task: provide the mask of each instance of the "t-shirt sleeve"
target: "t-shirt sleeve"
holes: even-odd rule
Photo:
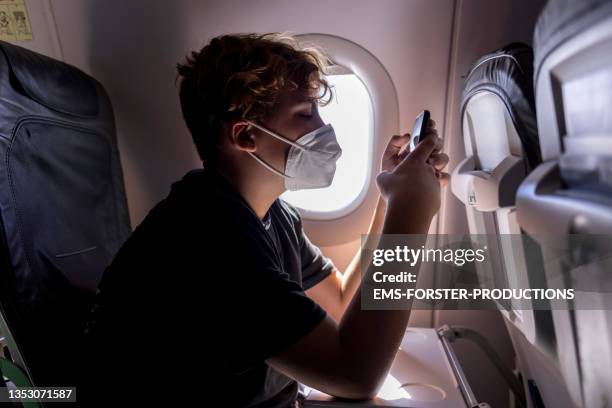
[[[304,290],[308,290],[329,276],[336,269],[335,266],[331,260],[323,254],[319,247],[318,247],[311,242],[301,227],[300,229],[301,239],[300,252],[302,268],[302,282]]]
[[[271,247],[261,240],[252,238],[248,242],[238,242],[234,256],[225,259],[223,273],[215,278],[219,292],[217,308],[220,314],[213,317],[217,321],[220,335],[218,339],[224,339],[219,348],[232,350],[232,357],[229,361],[232,371],[244,369],[250,364],[263,361],[285,350],[309,333],[326,316],[326,312],[315,302],[306,296],[302,287],[283,271]]]
[[[325,317],[326,313],[320,306],[305,295],[301,287],[282,273],[278,273],[276,277],[261,282],[257,289],[257,294],[247,288],[248,294],[243,291],[241,300],[242,310],[236,316],[234,323],[238,323],[241,327],[243,339],[250,341],[249,345],[241,344],[247,347],[245,355],[240,361],[247,364],[251,359],[255,362],[267,359],[288,348],[310,332]],[[238,337],[241,333],[236,333]]]
[[[295,224],[296,234],[298,235],[302,277],[302,286],[304,290],[310,289],[330,275],[336,268],[332,261],[322,253],[321,249],[311,242],[303,229],[302,220],[297,210],[288,204],[284,203],[291,212],[295,220]]]

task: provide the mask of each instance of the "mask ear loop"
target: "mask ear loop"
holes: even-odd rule
[[[300,144],[290,140],[276,133],[257,124],[253,122],[247,120],[247,123],[252,126],[272,136],[301,150],[306,150],[306,148]]]
[[[253,153],[249,152],[250,155],[257,161],[266,168],[277,175],[281,177],[290,179],[294,177],[289,176],[282,172],[276,169],[267,163],[262,159]],[[270,131],[252,122],[247,121],[248,124],[253,126],[279,139],[297,147],[302,147],[298,144],[291,141],[287,140],[281,136]]]
[[[294,178],[292,177],[287,175],[271,166],[256,155],[253,153],[249,152],[250,155],[261,164],[266,168],[271,171],[277,175],[282,177],[285,178]]]

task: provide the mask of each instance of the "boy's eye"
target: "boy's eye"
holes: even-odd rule
[[[302,112],[298,114],[298,116],[306,118],[310,118],[312,117],[312,113],[308,112]]]

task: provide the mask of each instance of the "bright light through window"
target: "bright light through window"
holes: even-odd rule
[[[372,127],[371,102],[367,91],[364,85],[355,74],[344,74],[342,75],[331,75],[326,78],[334,90],[334,97],[331,103],[326,106],[319,107],[320,114],[324,122],[332,124],[343,152],[337,163],[337,167],[334,179],[331,185],[327,188],[284,192],[282,198],[299,208],[318,218],[329,218],[350,207],[359,199],[367,181],[370,170],[370,153]]]

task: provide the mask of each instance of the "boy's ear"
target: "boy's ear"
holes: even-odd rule
[[[231,124],[230,129],[229,135],[230,141],[237,149],[247,152],[256,152],[256,146],[255,139],[253,134],[253,130],[249,124],[244,121],[238,121]]]

